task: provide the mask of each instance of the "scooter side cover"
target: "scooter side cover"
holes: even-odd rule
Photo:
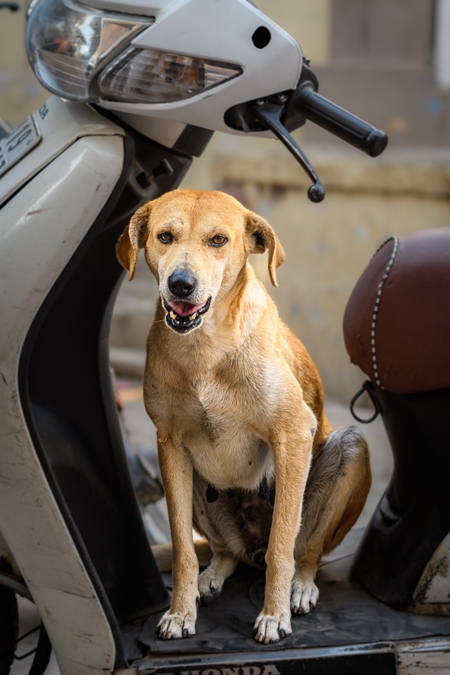
[[[42,105],[40,109],[32,113],[34,121],[41,135],[41,139],[35,147],[5,173],[0,177],[0,209],[12,195],[66,149],[80,138],[87,136],[125,136],[124,131],[117,125],[101,116],[88,106],[62,100],[56,97],[51,97]]]
[[[1,180],[7,180],[7,192],[23,182],[28,183],[8,201],[0,212],[0,335],[0,528],[35,601],[55,651],[63,675],[113,672],[115,660],[115,642],[101,604],[56,503],[40,464],[26,425],[19,395],[18,368],[22,346],[34,318],[53,285],[110,196],[121,174],[124,158],[123,135],[108,124],[98,125],[97,113],[75,109],[82,106],[60,104],[66,112],[65,119],[57,101],[53,99],[43,122],[43,142]],[[46,142],[46,129],[51,137]]]

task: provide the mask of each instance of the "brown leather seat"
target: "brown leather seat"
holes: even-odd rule
[[[414,234],[387,240],[377,251],[358,281],[349,299],[344,316],[344,332],[345,344],[352,362],[360,367],[372,382],[393,393],[402,394],[431,391],[450,387],[450,227],[419,232]]]

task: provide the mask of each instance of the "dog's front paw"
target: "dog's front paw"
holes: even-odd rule
[[[314,579],[303,579],[294,577],[291,587],[291,612],[294,614],[307,614],[314,609],[317,603],[319,595],[319,591],[313,580]]]
[[[292,633],[290,617],[282,614],[278,615],[268,615],[261,612],[256,620],[254,628],[254,636],[257,641],[264,644],[274,643]]]
[[[171,613],[168,611],[162,617],[158,624],[157,631],[159,638],[168,640],[169,639],[175,639],[191,637],[195,634],[195,623],[196,617],[190,614],[182,615],[175,613]]]

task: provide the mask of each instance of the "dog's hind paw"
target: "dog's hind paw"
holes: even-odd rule
[[[307,614],[314,609],[317,603],[319,595],[319,591],[313,580],[303,580],[298,578],[294,578],[291,587],[291,612],[294,614]]]
[[[276,616],[272,615],[267,615],[261,612],[256,620],[254,628],[254,636],[256,641],[265,644],[275,643],[284,638],[292,632],[290,618],[289,616],[281,615]]]
[[[230,556],[219,553],[215,553],[210,564],[199,576],[198,586],[200,598],[202,604],[208,604],[214,601],[220,594],[226,579],[236,570],[238,563],[236,559]]]
[[[166,612],[158,623],[157,632],[159,638],[168,640],[191,637],[195,634],[195,617],[188,614],[184,616],[178,614]]]
[[[212,602],[221,594],[224,582],[224,577],[213,573],[208,568],[202,572],[199,577],[199,588],[200,600],[202,604],[208,604]]]

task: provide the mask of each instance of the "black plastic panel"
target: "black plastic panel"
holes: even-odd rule
[[[143,626],[140,639],[148,646],[151,657],[139,664],[139,670],[157,675],[281,675],[294,673],[360,673],[387,674],[396,672],[395,645],[417,641],[424,645],[428,639],[434,643],[437,637],[450,636],[450,617],[419,616],[408,612],[399,612],[382,603],[350,582],[349,573],[354,553],[360,540],[363,528],[353,528],[340,546],[322,560],[316,581],[320,592],[318,606],[309,615],[292,617],[292,634],[274,645],[261,645],[253,639],[253,624],[263,605],[264,574],[242,564],[235,574],[225,582],[222,594],[211,604],[198,608],[197,635],[188,639],[163,641],[157,638],[154,633],[157,617],[150,617]],[[167,585],[171,587],[171,575],[164,575]]]
[[[359,645],[373,645],[395,641],[409,641],[450,635],[450,617],[421,616],[408,612],[399,612],[373,598],[370,594],[352,584],[348,578],[353,555],[345,553],[345,547],[357,545],[357,531],[353,531],[343,545],[332,557],[341,551],[343,555],[338,559],[325,561],[320,567],[316,581],[320,594],[317,608],[307,615],[292,617],[292,634],[269,648],[275,653],[280,652],[287,656],[290,650],[300,650],[296,658],[306,657],[311,650],[351,647],[357,651]],[[253,637],[253,627],[256,618],[263,606],[264,592],[264,574],[242,565],[233,576],[226,581],[221,596],[211,604],[199,607],[195,637],[182,640],[161,640],[154,634],[158,617],[150,617],[143,626],[140,638],[149,648],[150,654],[170,658],[180,652],[202,658],[206,655],[216,655],[225,660],[225,654],[244,653],[263,658],[269,647],[257,643]]]
[[[409,606],[414,591],[425,565],[438,545],[450,530],[450,493],[448,486],[450,471],[450,456],[448,438],[448,415],[450,408],[450,389],[424,393],[401,395],[390,393],[374,385],[374,391],[382,410],[382,415],[394,457],[394,472],[386,493],[379,504],[369,525],[354,563],[352,578],[379,599],[397,609],[404,609]]]
[[[362,646],[360,650],[316,650],[312,653],[290,651],[285,653],[266,651],[265,658],[260,660],[246,659],[241,655],[241,661],[220,659],[203,658],[199,660],[180,659],[179,663],[173,663],[159,667],[156,663],[152,667],[140,669],[140,675],[256,675],[333,675],[393,675],[397,672],[395,653],[386,646]]]

